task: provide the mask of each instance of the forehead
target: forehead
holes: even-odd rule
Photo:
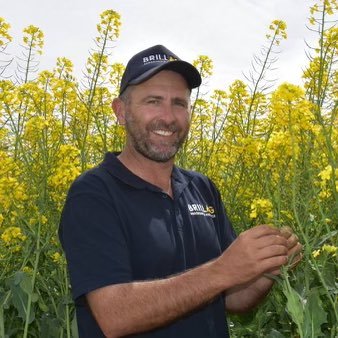
[[[190,96],[190,90],[188,86],[187,82],[184,77],[180,74],[176,72],[169,70],[162,70],[147,80],[139,84],[134,86],[136,90],[139,89],[140,91],[153,90],[169,90],[177,92],[188,93]]]

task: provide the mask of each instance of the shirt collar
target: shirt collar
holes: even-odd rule
[[[137,189],[146,189],[159,192],[161,190],[157,187],[141,178],[133,173],[126,167],[122,163],[117,157],[119,154],[119,152],[106,152],[103,162],[99,165],[104,168],[112,175],[117,178],[121,181]],[[187,171],[174,166],[172,173],[172,186],[175,198],[179,196],[192,179],[192,175]]]

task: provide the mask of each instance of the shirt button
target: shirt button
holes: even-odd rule
[[[162,196],[163,198],[167,198],[169,196],[167,194],[163,193]]]

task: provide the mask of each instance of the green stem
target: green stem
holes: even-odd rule
[[[264,77],[265,70],[269,67],[269,58],[272,51],[273,46],[276,40],[277,34],[277,32],[279,28],[279,26],[278,26],[275,31],[274,35],[272,39],[269,47],[266,54],[261,70],[257,80],[254,85],[254,87],[249,105],[247,116],[247,121],[246,134],[249,134],[250,130],[251,115],[254,102],[255,102],[259,88],[259,85],[261,81]],[[251,132],[251,135],[255,134],[254,133],[256,117],[257,112],[255,111],[253,119],[253,124]]]
[[[36,241],[36,254],[35,258],[33,271],[32,278],[31,292],[28,296],[27,304],[27,308],[25,322],[23,337],[23,338],[27,338],[28,334],[29,324],[29,320],[31,311],[32,303],[32,297],[35,285],[36,278],[38,270],[38,266],[40,257],[40,248],[41,228],[41,221],[39,221],[39,222]]]
[[[27,59],[27,63],[25,72],[25,76],[24,83],[27,83],[28,81],[28,77],[29,73],[30,65],[32,54],[34,38],[34,34],[30,42],[29,50],[29,54]]]
[[[12,291],[8,291],[8,292],[3,302],[0,307],[0,337],[5,337],[5,333],[4,316],[4,306],[7,302],[10,296],[11,292]]]
[[[71,338],[71,326],[70,311],[70,307],[68,303],[66,305],[66,324],[67,338]],[[65,295],[68,291],[68,280],[67,269],[65,265],[63,267],[64,282],[65,290]]]

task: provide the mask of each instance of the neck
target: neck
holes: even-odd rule
[[[119,160],[132,172],[136,175],[140,177],[144,180],[156,186],[157,186],[169,195],[172,196],[171,181],[171,174],[173,169],[174,163],[174,158],[166,162],[157,162],[149,159],[140,154],[135,152],[131,152],[127,149],[124,149],[118,157]]]

